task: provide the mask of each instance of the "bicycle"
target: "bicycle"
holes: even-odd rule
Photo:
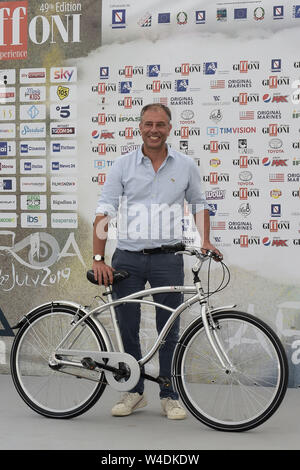
[[[285,395],[288,381],[288,364],[284,348],[274,331],[262,319],[235,309],[235,305],[216,308],[210,307],[209,296],[227,287],[230,277],[230,271],[222,260],[218,260],[223,272],[222,282],[213,292],[205,292],[199,274],[205,261],[209,260],[208,277],[209,281],[211,261],[217,256],[209,251],[204,254],[200,250],[180,245],[164,246],[165,251],[197,257],[193,268],[193,285],[150,288],[113,301],[111,286],[107,286],[103,295],[107,297],[107,302],[101,297],[96,307],[88,306],[84,307],[73,302],[57,301],[44,304],[30,311],[13,328],[18,329],[11,351],[11,373],[16,389],[28,406],[41,415],[53,418],[72,418],[80,415],[90,409],[102,395],[107,385],[118,391],[128,391],[134,387],[142,374],[146,379],[169,386],[170,380],[164,377],[153,377],[144,373],[142,368],[155,354],[166,337],[175,319],[197,302],[200,308],[199,314],[184,330],[175,349],[172,364],[172,383],[186,408],[197,420],[214,429],[224,431],[246,431],[264,423],[277,410]],[[172,313],[154,344],[139,362],[124,350],[114,308],[125,302],[164,308]],[[193,294],[175,309],[144,298],[163,292],[181,292],[186,295]],[[114,348],[112,340],[98,317],[109,309],[118,348]],[[130,274],[124,271],[115,271],[114,282],[120,282]],[[91,269],[86,275],[90,282],[97,284]]]

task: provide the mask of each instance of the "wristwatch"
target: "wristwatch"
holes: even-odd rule
[[[99,254],[97,254],[93,256],[93,260],[98,261],[104,261],[105,258],[103,258],[105,257]]]

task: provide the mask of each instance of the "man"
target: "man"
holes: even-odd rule
[[[142,109],[139,127],[143,143],[141,148],[117,159],[109,173],[97,206],[94,226],[93,245],[94,258],[93,267],[95,278],[106,285],[113,282],[113,269],[124,269],[130,273],[130,277],[112,287],[118,298],[144,289],[147,280],[152,287],[184,284],[183,256],[162,252],[161,245],[179,243],[182,238],[182,224],[184,201],[189,202],[202,242],[202,249],[220,253],[210,242],[209,207],[201,191],[200,177],[197,167],[191,158],[170,148],[166,143],[171,130],[171,112],[166,106],[158,104],[149,104]],[[117,315],[125,351],[139,360],[141,356],[139,333],[141,311],[138,304],[125,304],[117,308]],[[126,416],[147,404],[144,394],[144,382],[142,377],[135,388],[128,393],[112,408],[113,416]],[[179,335],[179,317],[159,351],[160,375],[171,378],[171,358]],[[186,413],[178,401],[178,395],[172,388],[160,385],[160,395],[163,414],[170,419],[185,419]],[[112,267],[104,262],[108,218],[116,215],[119,210],[117,247],[112,259]],[[156,294],[154,300],[175,309],[182,301],[182,293]],[[156,309],[156,325],[158,334],[171,314],[164,309]]]

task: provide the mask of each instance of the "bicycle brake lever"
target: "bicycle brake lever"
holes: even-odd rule
[[[189,251],[185,250],[184,251],[180,251],[173,253],[176,255],[180,254],[184,254],[188,255],[193,256],[193,253]]]

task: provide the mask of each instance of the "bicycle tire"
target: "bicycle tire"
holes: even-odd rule
[[[90,409],[99,399],[104,391],[106,384],[104,373],[92,371],[75,367],[62,366],[56,370],[49,366],[49,357],[70,327],[77,310],[73,307],[57,303],[40,310],[22,325],[15,337],[11,351],[11,373],[16,390],[28,406],[36,412],[46,417],[62,419],[73,418],[82,414]],[[105,351],[107,350],[103,337],[91,320],[87,318],[83,323],[83,327],[79,326],[81,333],[75,332],[69,341],[75,341],[72,345],[73,349],[80,349],[81,344],[86,349]],[[78,315],[84,315],[80,311]]]
[[[227,354],[235,367],[230,373],[223,370],[207,338],[201,317],[193,322],[183,333],[174,352],[172,367],[174,386],[177,390],[183,403],[194,417],[211,428],[222,431],[234,431],[238,432],[250,430],[262,424],[273,415],[281,403],[285,395],[288,382],[288,364],[285,351],[279,339],[272,329],[263,321],[244,312],[224,310],[214,314],[213,318],[218,326],[217,333],[221,340]]]

